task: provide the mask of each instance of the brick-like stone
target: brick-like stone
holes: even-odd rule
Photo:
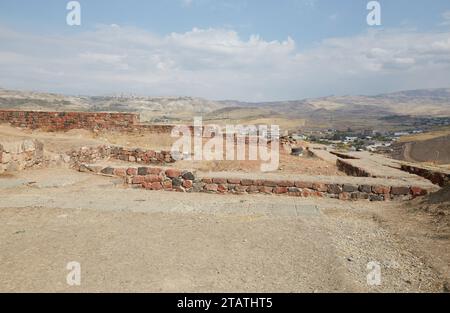
[[[351,193],[351,198],[354,200],[365,200],[369,199],[369,194],[364,192],[353,192],[355,193]]]
[[[145,177],[145,181],[148,182],[152,183],[155,182],[162,182],[162,177],[157,175],[146,175]]]
[[[257,186],[249,186],[248,188],[248,192],[251,193],[259,193],[259,187]]]
[[[278,185],[279,184],[275,181],[269,180],[265,180],[263,184],[264,186],[269,187],[277,187]]]
[[[213,182],[211,178],[204,178],[203,177],[202,182],[206,184],[211,184]]]
[[[257,179],[259,180],[254,180],[254,185],[257,186],[264,186],[264,183],[265,181],[261,179]]]
[[[227,179],[225,178],[213,178],[213,183],[216,184],[225,184],[227,183]]]
[[[288,188],[286,187],[275,187],[274,189],[274,193],[277,194],[283,194],[288,192]]]
[[[247,192],[249,187],[248,186],[236,185],[235,190],[238,193],[245,193]]]
[[[141,184],[145,182],[145,177],[143,176],[136,176],[132,178],[132,184]]]
[[[148,171],[147,173],[147,167],[139,167],[138,170],[138,175],[142,175],[143,176],[147,175]]]
[[[229,179],[226,181],[230,184],[238,185],[241,184],[241,180],[239,179]]]
[[[270,194],[273,192],[273,187],[264,186],[260,186],[259,190],[261,193]]]
[[[301,188],[302,189],[306,188],[311,189],[313,188],[313,184],[312,182],[296,181],[295,183],[295,187]]]
[[[218,189],[218,185],[216,184],[206,184],[204,188],[206,191],[211,192],[217,192]]]
[[[183,180],[177,177],[178,178],[173,178],[172,180],[172,184],[174,187],[178,187],[182,186],[183,182]]]
[[[197,182],[193,184],[193,192],[200,192],[202,191],[204,187],[204,183],[200,182]]]
[[[185,180],[182,185],[184,188],[189,189],[193,187],[193,181],[191,180]]]
[[[137,175],[137,169],[135,168],[128,168],[127,171],[127,175],[133,176]]]
[[[126,169],[122,168],[118,168],[114,169],[114,175],[118,176],[123,177],[127,176]]]
[[[312,189],[318,191],[323,192],[327,192],[328,188],[326,184],[322,183],[313,183],[312,185]]]
[[[360,185],[359,187],[359,191],[363,192],[364,193],[371,193],[372,191],[372,186],[368,185]]]
[[[294,181],[286,180],[282,180],[278,182],[278,186],[281,187],[294,187],[295,185]]]
[[[351,194],[349,192],[345,192],[345,191],[339,194],[339,199],[342,200],[346,200],[344,201],[351,200]]]
[[[383,195],[379,194],[370,194],[369,196],[369,200],[373,202],[376,201],[384,201],[384,199]]]
[[[160,175],[163,171],[163,169],[162,168],[152,167],[147,169],[147,173],[153,175]]]
[[[162,190],[163,188],[162,184],[159,182],[155,182],[151,183],[151,189],[154,190]]]
[[[410,188],[408,187],[392,187],[391,190],[391,194],[394,195],[406,195],[410,194]]]
[[[342,188],[343,192],[350,193],[358,191],[358,186],[350,184],[344,184]]]
[[[172,182],[171,180],[167,180],[163,182],[163,188],[166,190],[172,190],[173,187]]]
[[[195,177],[193,173],[188,171],[189,172],[185,172],[182,174],[182,178],[186,180],[194,181],[195,179]]]
[[[228,191],[228,186],[223,184],[219,184],[217,188],[218,191],[222,193],[224,193]]]
[[[300,189],[296,187],[290,187],[289,189],[288,187],[288,192],[290,193],[294,193],[301,192],[301,189]]]
[[[391,190],[391,188],[387,186],[377,185],[372,187],[372,192],[376,194],[389,194]]]
[[[181,176],[181,171],[177,169],[167,169],[165,172],[166,176],[170,178],[175,178]]]
[[[255,181],[250,179],[242,179],[241,182],[242,185],[245,186],[250,186],[255,184]]]
[[[107,167],[103,169],[102,168],[101,173],[104,174],[109,175],[113,175],[114,173],[114,168],[110,167]]]
[[[412,188],[411,186],[411,191],[412,195],[416,197],[418,196],[422,196],[427,195],[428,191],[420,187],[414,186]]]
[[[329,184],[327,187],[327,192],[331,194],[338,194],[342,192],[342,186],[338,184]]]

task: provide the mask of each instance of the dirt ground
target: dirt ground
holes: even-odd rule
[[[58,132],[50,133],[37,130],[26,130],[12,127],[4,124],[0,124],[0,141],[5,140],[32,138],[43,142],[46,151],[54,153],[64,153],[74,149],[78,149],[84,146],[97,146],[106,144],[157,150],[171,150],[172,144],[177,140],[168,134],[154,134],[150,133],[136,134],[129,134],[117,132],[102,132],[96,133],[85,130],[73,130],[66,132]],[[311,158],[306,156],[298,157],[290,155],[290,150],[280,149],[280,164],[278,173],[291,174],[319,175],[332,176],[341,176],[345,175],[337,169],[336,165],[330,163],[317,158]],[[181,161],[172,165],[182,169],[190,168],[204,172],[215,171],[250,172],[261,172],[261,162],[245,160],[241,161],[203,161]]]
[[[126,188],[121,180],[80,173],[67,169],[39,169],[0,177],[0,292],[41,291],[83,292],[87,291],[226,292],[362,292],[437,292],[448,291],[449,271],[449,234],[441,222],[436,225],[436,216],[420,210],[420,204],[415,202],[395,203],[343,202],[329,199],[295,198],[272,196],[227,196],[146,191]],[[81,263],[81,286],[69,286],[66,282],[66,264],[73,261]],[[368,262],[377,262],[381,268],[381,286],[367,285]]]

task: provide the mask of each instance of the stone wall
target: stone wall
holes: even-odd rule
[[[145,150],[137,148],[127,148],[118,146],[114,146],[102,145],[104,146],[92,147],[84,147],[77,150],[73,150],[68,153],[73,163],[93,163],[102,160],[109,159],[113,159],[142,164],[157,164],[174,163],[175,161],[170,151],[165,151]]]
[[[450,180],[450,173],[448,172],[434,170],[416,166],[404,164],[400,166],[402,170],[407,172],[413,174],[426,178],[434,184],[438,185],[442,187],[449,184]]]
[[[375,201],[398,200],[408,200],[420,196],[426,195],[428,191],[421,187],[401,185],[395,186],[356,184],[340,184],[309,181],[230,178],[218,177],[200,177],[193,171],[156,167],[106,167],[98,165],[81,164],[78,170],[82,172],[89,172],[107,175],[123,177],[128,185],[134,188],[141,188],[149,190],[159,190],[185,192],[199,192],[219,194],[263,194],[282,195],[298,197],[321,197],[334,198],[342,200],[362,200]]]
[[[44,161],[43,144],[36,140],[20,140],[16,141],[0,142],[0,173],[17,171],[32,167],[36,165],[40,164]]]
[[[8,122],[13,126],[32,129],[42,129],[48,131],[65,131],[73,129],[87,129],[92,130],[96,129],[117,130],[128,130],[139,124],[139,115],[130,113],[101,113],[79,112],[54,112],[26,111],[0,110],[0,122]]]
[[[361,177],[369,177],[372,175],[366,171],[356,166],[352,165],[352,164],[341,159],[336,159],[336,164],[339,170],[350,176]]]

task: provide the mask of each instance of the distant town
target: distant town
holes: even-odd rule
[[[313,130],[305,131],[300,134],[292,134],[292,138],[299,140],[303,140],[321,144],[327,145],[334,149],[352,151],[366,151],[384,153],[392,152],[392,144],[400,139],[400,137],[424,133],[442,127],[450,126],[450,117],[415,117],[400,125],[405,128],[400,131],[374,129],[364,129],[354,130],[350,128],[344,131],[335,129],[317,130]],[[393,116],[391,119],[398,118]]]

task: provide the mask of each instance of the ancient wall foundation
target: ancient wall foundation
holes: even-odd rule
[[[0,173],[17,171],[26,169],[42,163],[44,160],[43,148],[43,144],[36,140],[18,140],[16,141],[8,141],[0,143]]]
[[[104,146],[92,147],[86,147],[68,152],[69,157],[73,163],[92,163],[107,159],[112,159],[142,164],[159,164],[174,163],[175,160],[170,151],[164,151],[146,150],[138,148],[127,148],[118,146],[114,146],[102,145]]]
[[[365,200],[372,201],[407,200],[428,194],[428,190],[422,187],[403,185],[391,185],[351,184],[344,184],[308,181],[265,179],[250,179],[223,177],[199,177],[194,171],[156,167],[118,167],[84,164],[80,164],[78,171],[123,177],[126,183],[133,188],[140,188],[148,190],[158,190],[184,192],[198,192],[218,194],[262,194],[283,195],[297,197],[324,197],[345,200]]]
[[[442,187],[449,184],[450,180],[450,172],[439,171],[417,166],[406,164],[402,164],[401,167],[402,170],[407,172],[413,174],[426,178],[434,184],[438,185]]]
[[[139,124],[139,115],[131,113],[102,113],[80,112],[55,112],[27,111],[0,110],[0,122],[8,122],[13,126],[31,129],[42,129],[48,131],[65,131],[73,129],[87,129],[92,130],[96,129],[117,130],[126,130],[130,129],[134,126]]]

